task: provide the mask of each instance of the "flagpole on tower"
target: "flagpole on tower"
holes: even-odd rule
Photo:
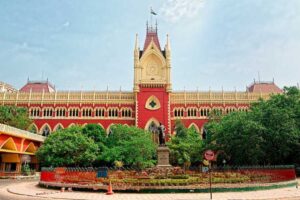
[[[156,11],[155,13],[154,11],[151,6],[150,9],[150,26],[152,30],[153,28],[152,15],[157,15]],[[156,23],[156,25],[157,25],[157,24]]]
[[[150,24],[152,30],[152,7],[150,7]]]

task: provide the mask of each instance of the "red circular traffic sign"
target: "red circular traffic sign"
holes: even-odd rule
[[[211,150],[207,150],[204,152],[204,156],[206,160],[211,161],[214,159],[215,155],[213,151]]]

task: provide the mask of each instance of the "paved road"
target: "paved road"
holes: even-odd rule
[[[29,181],[23,181],[7,179],[0,179],[0,200],[45,200],[45,198],[28,197],[19,195],[14,195],[9,193],[4,190],[4,187],[11,185],[13,185],[18,183],[27,182],[31,182]]]

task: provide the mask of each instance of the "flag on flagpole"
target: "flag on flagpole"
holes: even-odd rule
[[[153,15],[157,15],[157,13],[153,11],[152,7],[150,13]]]

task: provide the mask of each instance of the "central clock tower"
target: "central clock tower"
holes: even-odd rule
[[[170,44],[168,34],[167,37],[167,41],[164,49],[161,49],[156,27],[148,27],[147,24],[146,36],[143,49],[140,49],[138,42],[138,36],[136,35],[134,54],[134,89],[136,100],[136,126],[148,130],[158,127],[160,123],[164,125],[166,129],[166,133],[170,133],[171,128],[170,125],[170,93],[172,89],[170,72],[171,74],[171,69]]]

